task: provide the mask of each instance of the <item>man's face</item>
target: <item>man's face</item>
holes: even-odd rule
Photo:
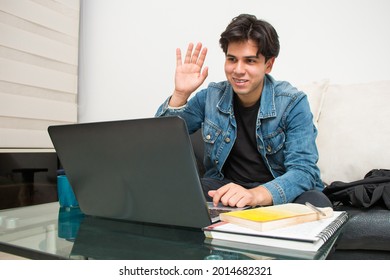
[[[229,43],[226,55],[225,66],[225,75],[244,106],[250,106],[257,102],[262,92],[264,75],[270,73],[272,69],[274,58],[269,59],[266,63],[265,57],[260,54],[257,55],[258,47],[252,40],[242,42],[235,42]]]

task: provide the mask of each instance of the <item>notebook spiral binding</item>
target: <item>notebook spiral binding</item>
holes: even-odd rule
[[[334,234],[340,227],[342,225],[348,220],[348,213],[346,212],[344,212],[336,219],[325,228],[322,232],[316,236],[324,241],[324,243],[331,238]]]

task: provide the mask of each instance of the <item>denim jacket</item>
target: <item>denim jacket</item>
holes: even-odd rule
[[[306,95],[286,82],[275,81],[269,74],[264,77],[264,85],[261,98],[256,127],[257,145],[258,150],[274,178],[273,180],[261,185],[269,190],[273,199],[273,204],[281,204],[290,202],[306,190],[315,189],[322,191],[323,185],[320,179],[320,173],[316,164],[318,160],[318,153],[315,141],[317,134],[317,130],[313,124],[312,115]],[[223,178],[222,168],[231,150],[236,138],[236,122],[233,110],[233,90],[230,84],[225,81],[218,83],[211,83],[207,88],[200,91],[188,100],[187,104],[181,108],[177,109],[168,107],[169,97],[159,108],[155,116],[165,116],[178,115],[185,120],[190,134],[201,128],[205,147],[204,165],[206,170],[204,177],[219,179]]]

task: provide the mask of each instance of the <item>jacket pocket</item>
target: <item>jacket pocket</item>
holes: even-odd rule
[[[212,150],[217,139],[220,134],[221,136],[222,129],[221,129],[216,125],[210,121],[206,119],[204,123],[202,125],[202,137],[205,144],[206,153],[209,155],[211,154]]]
[[[267,155],[273,155],[277,153],[284,147],[285,143],[285,133],[281,130],[276,131],[276,132],[269,135],[265,137],[264,138],[265,152],[266,150]]]
[[[207,143],[214,144],[216,140],[221,133],[222,131],[219,127],[208,120],[206,119],[204,123],[202,125],[202,134],[204,142]]]

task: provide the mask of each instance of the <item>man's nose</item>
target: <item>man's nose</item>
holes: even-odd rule
[[[239,61],[236,64],[235,68],[234,69],[234,73],[238,74],[242,74],[245,73],[245,68],[243,62]]]

